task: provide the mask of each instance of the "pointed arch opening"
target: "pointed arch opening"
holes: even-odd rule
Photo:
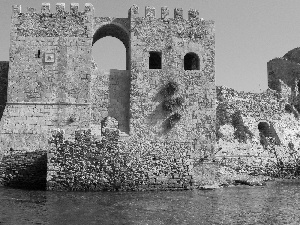
[[[109,52],[109,48],[111,45],[111,50],[118,51],[121,49],[115,38],[119,40],[124,44],[125,50],[126,70],[129,70],[130,59],[128,58],[130,57],[129,52],[129,32],[124,28],[120,25],[112,23],[111,23],[109,24],[104,25],[97,29],[93,37],[93,43],[92,41],[93,49],[93,54],[97,54],[96,52],[102,50],[98,48],[97,49],[94,47],[95,43],[99,40],[103,38],[110,40],[105,42],[106,51],[103,51],[103,53],[111,53]],[[111,61],[113,61],[117,64],[121,60],[116,59],[120,58],[118,52],[115,52],[115,59],[111,59]],[[115,48],[116,45],[118,45],[118,49]],[[114,68],[109,68],[112,69],[116,69]]]
[[[99,125],[104,118],[109,117],[115,118],[118,122],[120,131],[129,134],[130,86],[130,72],[129,67],[130,63],[129,46],[129,31],[120,24],[112,23],[100,25],[94,34],[92,45],[92,53],[94,60],[92,74],[92,80],[91,84],[92,88],[92,113],[93,123]],[[96,57],[97,54],[102,54],[103,61]],[[125,56],[122,60],[120,56],[121,55]]]

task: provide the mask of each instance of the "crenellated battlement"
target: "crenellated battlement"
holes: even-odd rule
[[[156,10],[154,7],[150,6],[146,6],[145,9],[145,18],[156,18]],[[197,19],[204,20],[201,18],[199,18],[199,10],[193,9],[189,9],[188,12],[188,20],[193,20]],[[128,16],[132,18],[136,17],[140,17],[139,14],[139,7],[136,5],[134,5],[129,9]],[[160,18],[164,20],[169,18],[170,16],[170,12],[168,7],[166,6],[162,6],[161,9],[161,13]],[[180,20],[184,19],[184,13],[182,8],[175,8],[174,11],[174,19]]]
[[[86,3],[83,12],[79,12],[79,3],[72,3],[70,4],[69,13],[66,9],[66,4],[64,3],[56,3],[55,8],[55,12],[53,13],[51,11],[51,4],[49,3],[42,3],[40,11],[40,14],[60,14],[66,13],[75,14],[81,13],[81,14],[85,13],[86,14],[94,14],[94,8],[92,4],[90,3]],[[36,8],[30,7],[27,8],[27,12],[22,12],[21,7],[21,5],[13,5],[13,15],[15,15],[27,13],[31,14],[34,13],[38,14],[38,10]]]
[[[65,3],[57,3],[56,6],[56,13],[63,13],[65,10]]]
[[[50,13],[50,3],[42,3],[41,13]]]
[[[14,5],[13,4],[12,9],[13,14],[17,14],[21,13],[21,5]]]
[[[22,12],[21,5],[13,5],[12,25],[14,34],[11,36],[27,36],[40,37],[51,36],[55,37],[60,36],[69,36],[93,37],[94,31],[99,25],[99,21],[107,21],[107,18],[101,17],[94,17],[94,6],[90,3],[85,3],[83,11],[79,11],[79,3],[71,3],[69,6],[69,10],[66,10],[66,3],[56,3],[54,8],[51,10],[51,3],[42,3],[40,10],[30,7],[28,7],[26,12]],[[194,24],[192,27],[198,26],[200,24],[204,25],[206,22],[199,18],[199,11],[195,9],[189,9],[187,15],[187,19],[185,19],[183,8],[175,8],[173,18],[170,18],[170,9],[166,6],[162,6],[160,10],[160,18],[156,13],[156,9],[152,6],[145,6],[145,16],[139,16],[139,8],[136,4],[129,8],[127,21],[121,18],[123,22],[120,24],[114,20],[115,25],[127,27],[125,29],[129,30],[130,26],[129,24],[134,24],[134,18],[141,18],[138,20],[154,20],[159,23],[164,23],[166,22],[175,24],[179,21],[185,21],[185,25]],[[187,31],[189,32],[196,33],[193,31]],[[207,25],[211,22],[207,21]]]
[[[71,3],[70,6],[70,12],[75,14],[78,13],[79,9],[79,3]]]
[[[26,12],[22,12],[21,5],[14,5],[12,8],[13,13],[12,18],[12,37],[28,36],[37,37],[57,37],[61,36],[70,37],[92,37],[93,33],[94,9],[93,5],[87,2],[84,7],[84,12],[79,12],[79,3],[71,3],[70,6],[69,11],[66,10],[66,3],[56,3],[54,8],[51,12],[51,3],[42,3],[41,6],[40,11],[35,8],[28,7]]]

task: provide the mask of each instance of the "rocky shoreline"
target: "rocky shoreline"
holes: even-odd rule
[[[201,185],[199,187],[200,190],[211,190],[225,187],[229,187],[241,185],[252,186],[265,186],[267,181],[273,181],[278,180],[278,178],[274,178],[270,176],[262,175],[250,175],[247,173],[240,173],[236,171],[229,167],[224,166],[220,166],[218,170],[215,175],[215,179],[214,180]]]
[[[246,172],[240,173],[229,167],[225,166],[220,166],[219,170],[218,171],[214,180],[210,182],[204,183],[198,187],[198,189],[203,190],[212,190],[222,188],[238,186],[266,186],[268,182],[289,182],[300,181],[300,177],[298,176],[293,176],[287,175],[283,177],[276,177],[264,175],[251,175]]]

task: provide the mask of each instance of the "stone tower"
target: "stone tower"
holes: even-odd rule
[[[200,19],[198,10],[188,10],[188,19],[184,19],[182,9],[178,8],[174,9],[174,18],[169,18],[169,8],[161,7],[161,15],[157,17],[154,7],[146,7],[144,16],[139,16],[139,8],[135,5],[130,8],[127,18],[95,17],[93,5],[86,3],[84,12],[78,12],[79,4],[71,3],[69,12],[65,10],[65,4],[61,3],[56,4],[56,12],[50,12],[50,4],[44,2],[40,13],[29,7],[26,13],[21,12],[21,6],[13,6],[11,28],[7,104],[0,125],[1,152],[10,148],[24,150],[47,149],[47,140],[52,129],[61,128],[70,136],[78,129],[100,126],[102,121],[109,116],[114,117],[119,122],[119,128],[127,137],[126,141],[129,145],[144,146],[158,152],[166,149],[181,150],[186,148],[192,150],[198,158],[213,151],[215,140],[215,123],[216,119],[215,98],[215,37],[214,22]],[[127,54],[127,69],[123,71],[114,70],[104,71],[98,69],[92,58],[92,45],[98,40],[107,36],[117,37],[124,44]]]
[[[78,12],[78,4],[71,4],[70,12],[65,12],[65,4],[57,4],[55,13],[50,13],[50,4],[44,2],[39,13],[34,9],[29,7],[26,13],[21,13],[21,6],[13,6],[13,11],[11,23],[7,101],[6,107],[1,122],[1,149],[31,150],[47,148],[47,137],[52,128],[65,128],[71,132],[80,127],[88,127],[90,118],[89,97],[90,92],[89,88],[90,82],[91,41],[93,34],[93,27],[94,13],[93,8],[90,4],[86,4],[84,12]]]

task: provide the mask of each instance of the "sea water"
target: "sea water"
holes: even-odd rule
[[[223,188],[214,190],[172,191],[132,192],[64,192],[34,191],[6,188],[0,188],[0,224],[88,224],[108,224],[115,225],[120,224],[147,225],[178,224],[183,225],[198,224],[270,224],[274,225],[291,224],[300,225],[300,181],[290,181],[270,182],[265,186],[261,187],[239,186]]]

